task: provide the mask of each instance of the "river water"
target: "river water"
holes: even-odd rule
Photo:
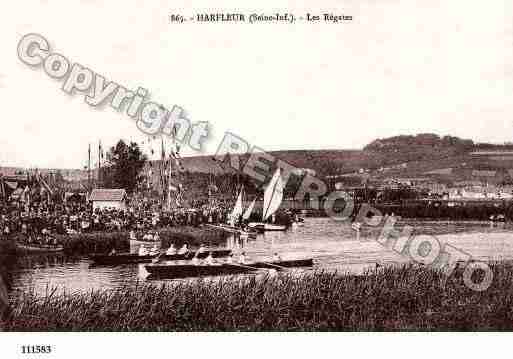
[[[283,233],[277,232],[270,232],[242,242],[233,238],[227,240],[226,247],[232,248],[236,255],[244,250],[250,259],[267,259],[276,252],[286,259],[313,257],[315,266],[310,269],[299,269],[294,272],[317,270],[344,272],[359,274],[378,265],[391,265],[404,263],[412,260],[407,256],[398,254],[376,242],[382,228],[363,227],[358,239],[350,224],[337,222],[327,218],[307,218],[304,225]],[[11,295],[15,296],[27,291],[32,291],[41,296],[52,290],[69,293],[85,292],[97,289],[110,289],[142,282],[161,283],[166,281],[149,280],[143,264],[138,264],[109,267],[92,267],[89,258],[72,258],[54,254],[50,255],[33,255],[21,257],[4,264],[6,282]],[[513,259],[513,225],[482,222],[403,221],[398,223],[398,229],[407,224],[412,226],[416,235],[425,235],[434,236],[441,243],[448,243],[476,259],[488,261],[493,260]]]

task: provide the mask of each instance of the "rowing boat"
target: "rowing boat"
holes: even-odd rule
[[[184,254],[165,255],[167,254],[159,255],[160,254],[148,255],[141,256],[137,254],[126,254],[104,255],[91,255],[90,258],[95,265],[117,265],[139,263],[148,263],[157,258],[161,260],[189,260],[193,258],[196,252],[188,252]],[[210,252],[214,258],[225,257],[231,255],[231,250],[214,250],[212,251],[207,251],[197,254],[198,258],[202,259],[207,257]]]
[[[18,250],[25,252],[41,253],[45,253],[62,252],[65,248],[61,245],[50,245],[28,244],[23,244],[17,243],[16,245]]]
[[[172,279],[194,277],[241,274],[250,273],[260,269],[278,269],[297,267],[309,267],[313,265],[313,260],[311,259],[305,259],[285,260],[265,262],[255,262],[242,264],[230,263],[221,263],[208,265],[204,264],[195,265],[193,264],[156,264],[146,265],[145,267],[152,277]]]
[[[224,264],[204,265],[190,265],[188,264],[180,265],[181,264],[173,265],[154,264],[145,266],[146,270],[154,277],[161,278],[176,279],[180,278],[197,277],[207,276],[226,275],[242,274],[258,270],[258,269],[240,265],[223,263]]]

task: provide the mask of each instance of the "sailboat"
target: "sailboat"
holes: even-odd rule
[[[228,216],[228,224],[211,225],[207,225],[210,227],[214,227],[219,228],[231,233],[235,233],[240,234],[242,229],[236,225],[241,215],[245,220],[247,214],[248,218],[252,211],[251,206],[244,212],[243,205],[243,195],[245,189],[241,188],[236,201],[234,207],[231,212]],[[252,206],[254,206],[253,202]]]
[[[243,192],[243,188],[242,188],[237,198],[236,203],[230,215],[229,216],[230,222],[232,226],[235,226],[239,218],[243,213],[243,207],[242,200]]]
[[[256,202],[256,198],[255,198],[248,207],[244,213],[242,218],[244,219],[242,220],[248,220],[250,217],[252,213]]]
[[[264,198],[262,212],[262,222],[252,222],[248,224],[248,228],[260,231],[285,231],[288,226],[271,223],[266,223],[266,220],[273,215],[279,208],[283,199],[284,185],[281,176],[279,167],[278,168],[269,183],[264,193]]]

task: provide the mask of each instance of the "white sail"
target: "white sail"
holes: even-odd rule
[[[243,213],[242,196],[242,189],[239,194],[235,205],[230,215],[230,218],[237,220],[242,213]]]
[[[278,168],[268,185],[266,189],[264,194],[263,213],[263,221],[264,221],[277,211],[281,204],[283,197],[283,192],[284,188],[280,173],[280,169]]]
[[[244,213],[243,218],[245,220],[249,219],[250,216],[253,211],[256,201],[256,197],[251,203]]]

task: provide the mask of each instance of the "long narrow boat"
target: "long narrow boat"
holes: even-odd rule
[[[207,265],[191,265],[187,264],[183,265],[164,265],[160,264],[146,265],[145,267],[152,277],[172,279],[208,276],[224,275],[243,274],[259,270],[248,266],[244,266],[236,264],[228,264]]]
[[[154,240],[149,240],[135,239],[130,239],[130,245],[134,246],[135,244],[136,246],[145,245],[160,244],[161,242],[161,240],[160,239],[156,241]]]
[[[65,248],[61,245],[49,245],[29,244],[25,244],[17,243],[16,246],[19,251],[35,253],[47,253],[62,252]]]
[[[202,264],[198,265],[190,264],[156,264],[146,265],[145,267],[152,277],[172,279],[194,277],[228,275],[250,273],[262,269],[273,269],[278,270],[286,268],[299,267],[309,267],[313,265],[313,258],[305,259],[285,260],[265,262],[254,262],[245,264],[229,263],[224,263],[208,265]]]
[[[165,255],[149,255],[141,256],[137,254],[131,254],[99,255],[91,255],[90,258],[95,265],[117,265],[139,263],[148,263],[157,258],[157,257],[161,260],[189,260],[193,258],[196,252],[188,252],[184,254]],[[231,250],[213,250],[211,251],[207,251],[198,254],[198,258],[202,259],[207,257],[210,252],[214,258],[225,257],[231,255]]]

